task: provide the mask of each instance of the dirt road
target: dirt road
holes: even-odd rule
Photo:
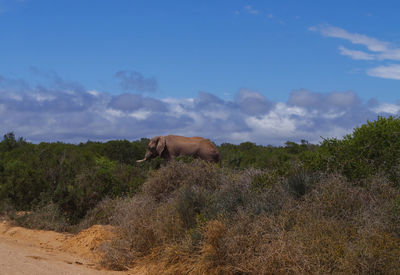
[[[72,274],[76,275],[105,274],[123,274],[121,273],[94,269],[95,265],[80,258],[72,256],[66,253],[50,251],[47,251],[40,248],[23,245],[16,242],[0,238],[0,275],[39,275]]]
[[[96,256],[91,252],[94,251],[93,245],[98,245],[99,241],[99,232],[106,231],[99,227],[89,229],[80,235],[68,235],[49,231],[35,230],[31,230],[19,227],[14,227],[5,221],[0,222],[0,275],[68,275],[77,275],[106,274],[120,275],[133,274],[129,272],[108,271],[100,268],[96,261]]]

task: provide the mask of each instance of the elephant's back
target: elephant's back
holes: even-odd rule
[[[174,135],[170,135],[166,138],[173,142],[166,142],[169,143],[169,147],[170,153],[176,156],[185,155],[189,155],[202,158],[202,159],[210,161],[218,162],[220,157],[219,152],[215,145],[209,140],[202,137],[187,137]]]
[[[170,135],[166,136],[168,139],[172,139],[177,141],[180,143],[186,143],[188,144],[193,143],[197,143],[202,145],[200,146],[204,146],[208,148],[216,148],[213,143],[209,140],[205,138],[196,136],[194,137],[187,137],[175,135]]]
[[[200,148],[202,148],[202,150],[201,154],[202,154],[207,157],[204,158],[210,161],[219,162],[220,158],[220,156],[219,152],[217,148],[211,141],[207,139],[201,138],[202,139]]]

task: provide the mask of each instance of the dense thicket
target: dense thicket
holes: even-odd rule
[[[105,266],[120,269],[136,265],[155,265],[149,274],[181,274],[400,274],[400,189],[392,187],[384,177],[373,177],[362,187],[337,174],[320,174],[300,180],[310,189],[299,198],[297,192],[286,178],[275,179],[272,184],[260,186],[260,179],[269,179],[269,172],[253,169],[238,170],[220,169],[203,162],[195,161],[191,163],[172,162],[156,171],[144,184],[142,192],[130,198],[105,203],[96,210],[113,208],[118,210],[109,215],[109,222],[116,227],[117,238],[106,246]]]
[[[338,171],[342,173],[350,179],[354,180],[365,179],[373,175],[380,173],[389,177],[391,181],[396,184],[400,184],[400,178],[398,172],[400,153],[400,118],[387,117],[380,117],[375,121],[369,121],[365,124],[354,129],[353,133],[347,135],[342,139],[325,139],[322,143],[318,151],[308,159],[308,163],[311,169]]]
[[[4,208],[5,204],[18,210],[29,210],[51,203],[58,207],[60,211],[70,223],[76,223],[92,208],[105,197],[114,197],[134,194],[147,178],[149,169],[155,169],[165,162],[158,158],[148,163],[137,165],[136,160],[143,158],[149,139],[143,139],[131,142],[126,140],[113,140],[105,143],[88,141],[77,145],[58,142],[34,144],[25,141],[22,137],[18,138],[12,133],[6,133],[0,145],[0,199]],[[286,174],[292,162],[301,158],[303,153],[316,148],[304,141],[299,145],[293,142],[287,142],[285,147],[262,146],[247,142],[237,145],[225,143],[219,146],[222,158],[222,166],[230,168],[274,168],[281,174]]]
[[[143,165],[139,167],[132,165],[135,161],[143,156],[148,140],[144,139],[139,141],[131,142],[125,140],[102,143],[89,141],[78,145],[59,143],[46,143],[34,144],[26,142],[23,138],[16,139],[13,133],[7,133],[0,145],[0,199],[3,207],[11,207],[17,210],[31,210],[51,203],[57,206],[61,214],[71,223],[76,223],[93,207],[106,196],[113,197],[126,195],[135,193],[146,178],[146,172],[150,166]]]
[[[142,262],[157,261],[156,273],[162,268],[171,274],[252,273],[256,274],[305,273],[365,273],[396,274],[400,273],[400,165],[400,118],[378,117],[377,121],[369,121],[341,139],[326,139],[317,146],[302,140],[299,144],[288,141],[282,147],[263,146],[248,142],[237,145],[225,143],[218,146],[222,160],[220,166],[182,157],[169,163],[159,158],[138,165],[135,160],[143,158],[148,139],[134,141],[116,140],[103,143],[90,141],[79,144],[49,143],[31,144],[9,132],[0,143],[0,206],[2,211],[27,210],[31,213],[17,218],[20,223],[27,226],[59,230],[87,227],[95,223],[112,224],[116,227],[117,238],[108,245],[104,264],[113,268],[125,268]]]

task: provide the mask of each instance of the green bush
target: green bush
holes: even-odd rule
[[[285,143],[285,146],[279,147],[257,145],[250,142],[245,142],[238,145],[228,144],[230,143],[224,143],[218,148],[220,152],[222,166],[229,168],[243,168],[273,169],[281,175],[286,175],[293,163],[303,159],[305,155],[311,152],[314,152],[317,146],[310,144],[306,141],[302,139],[301,144],[289,141]]]
[[[374,175],[381,173],[388,176],[390,180],[396,184],[400,183],[399,171],[400,141],[400,118],[395,118],[391,116],[387,118],[380,117],[375,121],[369,121],[365,124],[354,129],[353,133],[345,136],[342,140],[334,139],[325,139],[317,151],[315,155],[308,155],[307,164],[311,170],[337,171],[345,175],[352,180],[356,180],[365,179]]]
[[[46,143],[34,144],[26,142],[21,137],[17,139],[13,133],[8,133],[0,143],[0,201],[4,201],[17,211],[21,210],[26,211],[35,210],[38,206],[54,204],[69,223],[76,224],[84,217],[86,213],[105,197],[114,197],[137,193],[146,178],[150,165],[137,166],[135,161],[144,155],[146,140],[132,142],[124,141],[117,141],[105,143],[88,142],[77,145],[60,143]]]

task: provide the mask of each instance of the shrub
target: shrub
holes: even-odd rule
[[[288,173],[287,180],[288,186],[291,192],[295,197],[299,198],[308,193],[312,190],[314,186],[317,181],[319,176],[317,172],[308,171],[303,167],[300,165],[295,165],[295,167]]]
[[[121,211],[117,208],[121,205],[122,198],[116,198],[112,199],[107,197],[101,201],[93,208],[88,211],[83,219],[81,220],[76,229],[76,231],[80,231],[88,228],[94,225],[100,224],[103,225],[111,224],[116,211]]]
[[[134,198],[122,200],[116,205],[116,209],[118,209],[111,218],[111,223],[117,227],[116,233],[118,237],[112,240],[111,242],[104,246],[105,256],[102,264],[112,269],[123,270],[139,257],[145,255],[150,252],[150,249],[155,246],[159,241],[152,227],[153,218],[153,214],[156,208],[156,204],[151,198],[144,196],[135,196]]]
[[[175,196],[173,205],[176,210],[183,225],[185,229],[190,229],[196,226],[198,221],[198,217],[206,206],[207,202],[207,194],[204,192],[199,192],[188,186],[185,186],[179,190]]]
[[[49,204],[42,206],[35,207],[34,210],[27,213],[23,215],[17,216],[15,218],[16,222],[21,226],[34,229],[51,230],[61,232],[70,231],[70,225],[67,219],[60,211],[58,205],[53,203],[49,203]]]
[[[123,196],[137,192],[146,178],[148,166],[133,166],[127,163],[133,163],[145,149],[145,140],[131,143],[127,141],[117,141],[108,143],[90,142],[77,145],[60,143],[62,142],[33,144],[26,142],[22,138],[16,139],[14,133],[8,133],[0,143],[0,201],[5,201],[17,211],[36,211],[39,206],[47,205],[52,203],[57,205],[61,214],[67,219],[68,223],[77,224],[85,215],[92,208],[105,197],[112,197]]]
[[[223,262],[225,257],[218,252],[222,246],[218,239],[224,235],[225,221],[229,221],[239,211],[251,216],[256,216],[262,213],[266,215],[277,215],[285,203],[292,198],[284,183],[254,188],[253,181],[255,177],[268,173],[258,170],[246,170],[238,172],[223,170],[214,165],[198,160],[187,163],[178,161],[168,163],[168,165],[154,172],[143,186],[143,193],[139,194],[117,206],[119,210],[111,220],[117,226],[118,238],[111,242],[107,248],[108,252],[104,264],[109,267],[120,268],[133,265],[141,259],[151,255],[166,265],[166,270],[180,270],[176,264],[182,264],[182,260],[193,263],[197,272],[217,269],[221,272],[226,271]],[[200,257],[195,261],[189,259],[191,254]],[[205,267],[206,263],[211,266]]]
[[[398,259],[400,252],[400,240],[397,229],[394,225],[392,207],[399,195],[399,191],[391,187],[388,182],[379,178],[371,181],[366,188],[353,185],[340,176],[328,176],[319,180],[312,191],[304,195],[301,200],[296,200],[286,204],[278,216],[261,215],[253,217],[244,212],[239,212],[232,220],[228,222],[226,235],[221,238],[222,245],[220,254],[225,255],[225,265],[230,267],[233,271],[258,274],[307,273],[384,274],[397,274],[400,270]]]
[[[400,150],[400,118],[395,118],[391,116],[387,118],[380,117],[375,121],[369,121],[365,124],[354,129],[353,133],[345,136],[342,140],[334,139],[327,139],[323,141],[316,154],[308,157],[308,163],[311,169],[316,169],[334,171],[338,171],[342,173],[352,180],[364,179],[376,174],[383,173],[394,183],[399,184],[398,170]]]
[[[166,166],[154,171],[149,179],[143,186],[143,193],[122,201],[116,206],[118,210],[111,219],[112,223],[117,226],[117,233],[119,237],[111,242],[107,247],[106,257],[103,264],[109,267],[120,269],[128,265],[132,265],[135,260],[149,254],[155,249],[160,246],[174,244],[185,239],[188,234],[195,232],[199,222],[198,218],[205,206],[207,189],[215,190],[221,177],[216,166],[199,160],[188,163],[177,161],[171,162]]]
[[[193,162],[189,163],[174,161],[154,172],[150,176],[148,181],[143,186],[143,192],[148,195],[155,198],[158,202],[168,198],[172,193],[183,185],[194,186],[198,186],[204,189],[211,188],[215,188],[222,178],[221,177],[218,168],[215,164],[210,163],[200,160],[193,160]]]

